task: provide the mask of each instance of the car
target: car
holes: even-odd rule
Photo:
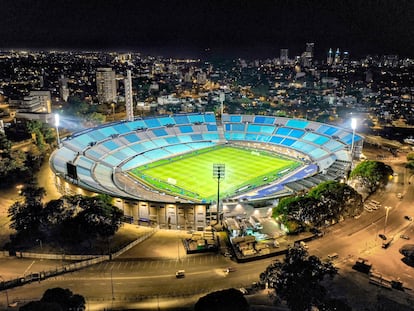
[[[368,205],[364,205],[364,209],[368,212],[372,212],[373,211],[372,208],[371,209]]]
[[[178,270],[176,273],[176,278],[184,278],[185,276],[185,270]]]
[[[387,240],[387,237],[383,234],[379,234],[379,237],[383,240]]]
[[[411,239],[410,238],[409,236],[405,235],[400,235],[400,238],[407,240]]]
[[[410,216],[406,216],[408,215],[404,216],[404,220],[405,219],[409,221],[412,221],[414,219]]]
[[[245,288],[239,288],[238,290],[244,295],[248,295],[249,293],[247,289]]]
[[[224,269],[225,274],[226,273],[234,272],[237,270],[233,267],[228,267]]]
[[[390,246],[392,241],[387,241],[389,242],[383,242],[382,247],[382,248],[386,249]]]
[[[227,251],[227,252],[224,253],[224,256],[230,258],[232,257],[232,254],[231,253]]]
[[[316,228],[311,228],[310,231],[312,233],[316,236],[320,237],[323,236],[323,232],[320,230]]]

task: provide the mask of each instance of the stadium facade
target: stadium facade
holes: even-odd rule
[[[50,165],[55,175],[56,186],[62,194],[103,193],[115,198],[114,204],[121,208],[125,214],[137,221],[146,221],[158,224],[163,227],[201,230],[208,225],[217,210],[215,202],[194,201],[179,195],[166,193],[139,182],[127,173],[135,168],[160,160],[218,145],[227,144],[274,152],[300,161],[302,165],[277,179],[254,189],[248,188],[224,199],[229,202],[267,200],[281,197],[306,190],[326,180],[336,180],[344,178],[351,167],[352,159],[362,154],[363,137],[357,134],[353,130],[302,119],[256,115],[235,115],[223,114],[219,119],[212,113],[201,114],[182,114],[142,118],[138,118],[132,121],[122,121],[108,124],[78,132],[61,140],[59,148],[53,152],[50,158]]]

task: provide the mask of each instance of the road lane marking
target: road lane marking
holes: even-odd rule
[[[32,262],[27,268],[24,272],[23,274],[25,275],[29,270],[30,268],[31,270],[31,268],[35,262],[35,260],[32,261]]]

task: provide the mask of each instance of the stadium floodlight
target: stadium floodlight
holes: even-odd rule
[[[356,118],[352,118],[351,121],[351,127],[353,132],[352,133],[352,138],[350,154],[351,158],[351,170],[353,166],[354,149],[355,133],[355,132],[357,125],[357,120]]]
[[[57,142],[58,148],[60,144],[59,129],[60,118],[59,114],[55,113],[57,114],[54,115],[55,119],[56,132],[57,138]]]
[[[220,215],[220,182],[225,176],[225,164],[213,164],[213,178],[217,179],[217,223],[220,217],[221,220]],[[211,211],[210,213],[210,225],[211,223]]]

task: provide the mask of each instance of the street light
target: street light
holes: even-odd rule
[[[225,164],[213,164],[213,178],[217,179],[217,225],[220,221],[221,224],[220,213],[220,182],[225,176]],[[211,211],[210,213],[210,225],[211,223]]]
[[[387,223],[389,211],[391,208],[390,206],[384,206],[384,207],[386,211],[385,219],[384,228],[384,232],[383,232],[385,236]]]
[[[353,132],[352,133],[351,152],[351,170],[353,166],[353,156],[355,136],[355,132],[357,125],[357,120],[356,118],[352,118],[351,121],[351,127]]]
[[[37,242],[39,242],[41,250],[43,249],[42,244],[42,240],[40,239],[36,239]]]
[[[60,119],[59,114],[56,113],[54,116],[55,116],[55,124],[56,128],[57,142],[59,148],[60,142],[59,131],[59,127]]]
[[[111,103],[112,111],[113,120],[115,121],[115,103]]]
[[[9,305],[9,300],[8,293],[7,289],[5,289],[6,301],[6,309],[8,309]],[[0,277],[2,281],[3,287],[5,287],[5,282],[4,278],[0,275]]]

